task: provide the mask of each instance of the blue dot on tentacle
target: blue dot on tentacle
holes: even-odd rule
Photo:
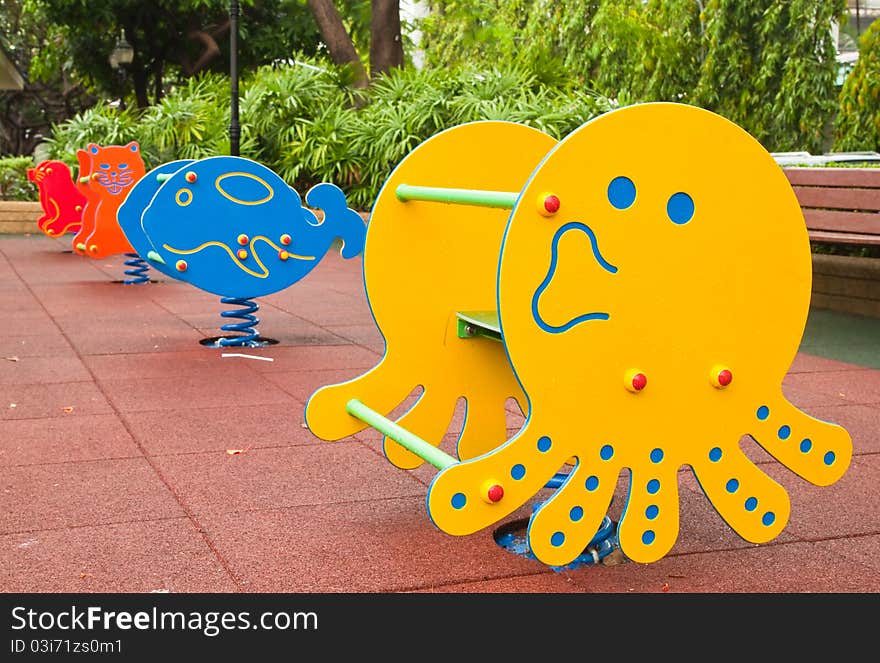
[[[634,203],[636,195],[636,189],[634,183],[628,178],[624,176],[620,176],[613,179],[609,184],[607,192],[608,199],[612,206],[619,210],[623,210],[629,208]]]
[[[560,531],[556,531],[551,537],[550,541],[553,546],[558,547],[562,545],[565,539],[564,533]]]
[[[656,494],[660,489],[660,481],[656,479],[653,479],[648,482],[646,487],[649,494]]]
[[[591,492],[597,489],[599,484],[599,479],[595,475],[591,475],[593,476],[588,477],[585,482],[585,486],[586,490],[591,491]]]
[[[642,542],[647,545],[650,545],[655,539],[655,532],[651,530],[646,530],[642,536]]]
[[[600,458],[603,460],[609,460],[613,457],[614,451],[612,445],[604,445],[600,450]]]
[[[520,480],[525,476],[526,470],[525,466],[521,464],[515,464],[511,469],[510,473],[511,477],[515,480]]]
[[[574,506],[570,511],[569,515],[571,520],[575,522],[579,521],[583,516],[584,512],[582,507],[578,506]]]
[[[747,511],[753,511],[757,508],[758,500],[754,497],[750,497],[745,500],[744,506]]]
[[[548,451],[551,447],[552,443],[550,438],[546,436],[543,436],[538,439],[537,443],[537,447],[539,451],[544,452]]]
[[[679,192],[671,196],[667,204],[667,215],[673,223],[680,225],[688,223],[693,217],[695,208],[693,199],[687,193]]]
[[[722,457],[722,451],[719,447],[715,447],[710,450],[709,455],[710,461],[714,462],[718,462]]]
[[[791,434],[791,430],[788,425],[784,425],[779,428],[777,433],[779,438],[783,440],[787,439]]]
[[[756,415],[759,420],[765,420],[769,417],[770,411],[769,407],[765,406],[760,406],[757,411]]]
[[[653,463],[658,463],[662,461],[664,454],[662,450],[658,448],[655,449],[650,452],[650,458]]]
[[[466,496],[462,493],[457,493],[451,498],[451,503],[452,507],[456,509],[460,509],[464,507],[467,501]]]
[[[725,487],[728,493],[734,493],[738,490],[739,486],[739,481],[736,479],[731,479],[727,482]]]
[[[799,447],[802,453],[808,453],[812,448],[812,441],[808,438],[806,438],[801,441]]]
[[[659,513],[659,509],[657,505],[651,505],[646,508],[645,515],[647,519],[652,520],[656,518]]]
[[[772,512],[766,512],[762,517],[762,525],[768,526],[775,522],[776,518],[775,514]]]
[[[830,466],[833,465],[836,459],[836,455],[833,451],[829,451],[823,456],[823,461],[826,466]]]

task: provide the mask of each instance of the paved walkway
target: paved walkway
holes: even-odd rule
[[[375,432],[334,443],[318,441],[303,425],[303,406],[316,387],[354,377],[378,363],[384,345],[368,310],[361,277],[361,262],[330,255],[302,282],[260,301],[260,332],[279,344],[243,351],[272,361],[227,356],[198,342],[220,333],[219,299],[181,282],[164,279],[150,285],[123,285],[123,256],[97,262],[68,253],[69,242],[37,236],[0,237],[0,304],[3,314],[0,356],[0,587],[7,592],[738,592],[880,592],[880,341],[873,322],[814,312],[802,348],[783,385],[788,398],[810,414],[846,426],[856,449],[848,473],[830,488],[810,485],[752,445],[757,463],[790,494],[792,511],[788,526],[777,539],[757,547],[742,540],[719,518],[685,469],[681,474],[681,532],[671,554],[650,565],[638,564],[616,555],[569,570],[552,569],[497,545],[490,530],[459,538],[440,532],[427,518],[424,499],[434,468],[403,472],[384,460]],[[510,523],[528,513],[529,504],[511,517]]]

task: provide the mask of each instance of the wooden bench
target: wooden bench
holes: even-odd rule
[[[866,247],[875,252],[880,245],[880,168],[784,167],[784,171],[792,185],[804,214],[810,240],[815,243]],[[814,251],[813,257],[812,307],[872,317],[880,317],[880,262],[877,258],[845,255]]]
[[[832,168],[787,167],[784,171],[792,185],[804,213],[811,241],[825,243],[852,244],[868,246],[880,245],[880,168]]]

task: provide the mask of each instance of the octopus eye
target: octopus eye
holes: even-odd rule
[[[669,218],[672,222],[678,225],[682,225],[687,223],[693,218],[695,207],[693,199],[687,193],[679,192],[672,195],[669,199],[666,210]]]
[[[634,202],[636,197],[636,189],[632,180],[624,176],[618,176],[611,181],[608,186],[607,195],[608,199],[612,206],[620,210],[628,209]]]

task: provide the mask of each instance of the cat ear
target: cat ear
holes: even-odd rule
[[[87,149],[90,154],[96,154],[99,150],[99,146],[94,143],[90,143],[87,145]]]
[[[133,152],[138,152],[139,150],[139,146],[138,142],[134,141],[133,141],[126,145],[126,148],[131,150]]]
[[[85,150],[79,149],[76,154],[79,172],[79,175],[83,175],[88,174],[90,169],[91,161],[89,153]]]

